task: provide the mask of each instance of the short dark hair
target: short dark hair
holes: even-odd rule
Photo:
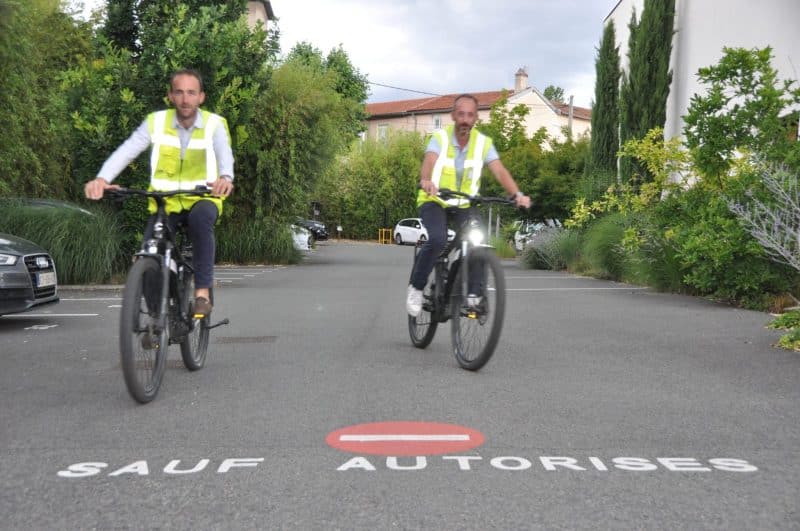
[[[475,103],[477,109],[478,105],[478,99],[473,95],[469,93],[463,93],[455,97],[453,104],[453,109],[455,109],[455,107],[458,101],[465,98],[470,99]]]
[[[174,72],[170,77],[170,91],[173,86],[173,82],[176,77],[183,75],[187,75],[195,77],[199,81],[201,93],[204,91],[204,85],[203,80],[201,74],[197,70],[190,68],[183,68]]]

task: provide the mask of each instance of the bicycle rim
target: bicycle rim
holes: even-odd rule
[[[459,271],[452,289],[451,302],[451,337],[455,357],[461,367],[468,370],[478,370],[484,366],[493,355],[499,339],[504,317],[505,299],[505,283],[501,264],[491,249],[474,249],[469,264],[470,270],[475,271],[482,269],[482,274],[477,276],[478,282],[477,290],[480,297],[478,304],[470,305],[465,294],[462,294],[462,278],[463,268]]]
[[[167,330],[168,326],[159,327],[159,314],[161,289],[160,284],[161,278],[160,265],[152,258],[139,258],[132,266],[127,278],[120,317],[120,342],[121,364],[125,381],[129,394],[140,403],[146,403],[155,398],[163,378],[168,347]],[[146,293],[147,285],[157,286],[152,293]]]

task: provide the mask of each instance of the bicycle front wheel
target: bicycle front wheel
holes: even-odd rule
[[[421,313],[415,317],[408,315],[408,325],[410,337],[413,345],[418,348],[422,349],[427,347],[433,339],[439,322],[435,318],[436,311],[435,304],[435,275],[436,267],[431,272],[423,290],[423,301]],[[418,244],[415,250],[414,266],[416,266],[417,258],[420,248]],[[414,267],[411,268],[413,273]]]
[[[154,258],[142,257],[136,260],[128,273],[120,316],[120,342],[121,364],[125,381],[129,394],[140,403],[146,403],[155,398],[164,374],[168,347],[167,329],[168,325],[167,319],[161,319],[162,276],[160,264]]]
[[[188,318],[190,321],[190,330],[180,343],[181,353],[184,364],[191,372],[203,368],[205,363],[209,337],[209,331],[210,317],[206,316],[200,319],[194,318],[193,313],[190,307]],[[184,286],[184,297],[191,298],[194,292],[194,275],[187,275]],[[211,303],[213,307],[213,288],[209,295]]]
[[[505,304],[505,282],[501,264],[491,248],[480,248],[472,250],[468,263],[469,287],[468,293],[463,293],[463,267],[459,268],[451,294],[451,338],[456,360],[462,368],[475,371],[483,367],[492,356],[498,342],[503,324]]]

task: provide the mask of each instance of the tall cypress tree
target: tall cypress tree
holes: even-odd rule
[[[624,78],[621,93],[621,140],[640,139],[653,127],[663,127],[666,119],[666,104],[672,77],[669,67],[674,29],[675,0],[645,0],[641,21],[637,24],[634,12],[631,20],[628,56],[629,60],[628,75]],[[640,175],[645,182],[653,179],[644,167],[640,167],[633,161],[623,161],[620,168],[623,180],[628,180],[635,175]]]
[[[619,133],[618,128],[619,106],[619,97],[620,61],[618,48],[615,44],[615,28],[612,20],[605,28],[603,33],[596,63],[596,74],[595,97],[591,122],[591,142],[589,171],[616,172],[617,164],[616,154],[619,148]]]
[[[100,33],[110,42],[120,48],[129,50],[136,55],[140,52],[139,45],[139,28],[138,21],[136,16],[137,0],[108,0],[106,6],[106,21]]]

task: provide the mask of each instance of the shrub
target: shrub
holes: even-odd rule
[[[251,263],[296,263],[300,261],[302,255],[294,248],[292,235],[288,224],[265,219],[260,221],[242,225],[232,223],[222,224],[215,231],[217,243],[216,252],[216,262]]]
[[[590,225],[585,232],[582,248],[582,256],[590,274],[597,277],[617,280],[621,279],[625,258],[625,252],[621,245],[626,224],[625,215],[618,213],[614,213],[603,216]]]
[[[128,255],[123,251],[121,243],[121,231],[114,218],[105,208],[99,207],[89,211],[66,202],[37,204],[21,200],[5,201],[0,209],[0,226],[7,232],[34,242],[48,251],[55,262],[60,284],[85,284],[108,282],[114,275],[125,271]]]
[[[499,258],[513,258],[517,255],[513,245],[506,240],[502,237],[490,237],[489,243],[494,247],[495,253]]]
[[[564,230],[559,228],[546,227],[532,237],[523,253],[521,262],[524,267],[536,269],[562,270],[576,264],[579,260],[580,239],[577,231]]]

